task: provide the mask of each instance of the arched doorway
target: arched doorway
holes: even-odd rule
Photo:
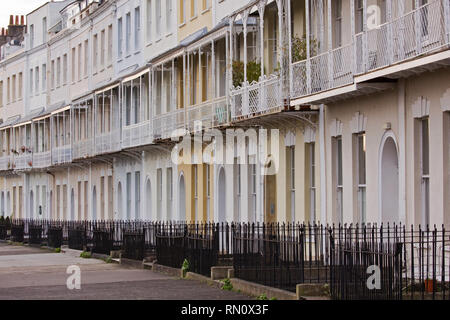
[[[93,187],[92,200],[92,218],[94,221],[97,220],[97,201],[96,186]]]
[[[181,174],[179,180],[179,195],[178,202],[179,216],[180,220],[185,220],[186,218],[186,198],[185,181],[184,176],[185,175]]]
[[[145,211],[149,219],[153,219],[152,212],[152,206],[151,187],[151,182],[149,178],[148,177],[146,184],[146,190],[145,192],[146,196],[145,203]]]
[[[398,156],[396,144],[392,136],[388,136],[384,141],[381,151],[381,161],[380,165],[381,175],[381,189],[380,193],[381,197],[381,222],[386,223],[396,223],[400,222],[399,211],[399,179]]]
[[[218,223],[226,222],[227,218],[226,213],[227,208],[226,193],[226,180],[225,171],[223,167],[219,169],[218,182]]]
[[[71,221],[74,221],[75,219],[75,201],[74,190],[72,187],[71,194],[71,204],[70,208],[71,216]]]
[[[122,219],[123,206],[123,202],[122,187],[121,182],[118,183],[117,194],[117,212],[119,219]]]
[[[34,195],[32,189],[30,192],[30,198],[29,209],[30,219],[34,219]]]

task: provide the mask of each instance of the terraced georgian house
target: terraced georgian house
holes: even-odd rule
[[[281,222],[295,221],[346,222],[400,222],[410,224],[450,224],[450,0],[66,0],[49,2],[23,17],[12,17],[7,31],[3,30],[0,37],[0,215],[18,218],[74,220],[113,220]],[[193,136],[192,153],[175,142]],[[214,162],[203,161],[205,155],[213,155]],[[176,154],[184,161],[173,161]]]

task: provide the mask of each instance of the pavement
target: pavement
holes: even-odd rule
[[[79,257],[79,252],[69,251],[62,253],[54,253],[47,249],[24,246],[15,246],[0,242],[0,300],[156,300],[249,300],[249,297],[239,293],[221,290],[193,280],[187,280],[175,278],[148,270],[136,269],[96,259],[84,259]],[[81,290],[69,290],[66,284],[68,277],[67,266],[78,265],[81,271]]]

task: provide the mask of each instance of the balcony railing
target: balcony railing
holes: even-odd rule
[[[61,164],[68,163],[72,161],[72,149],[70,143],[69,145],[59,146],[61,147],[56,147],[52,149],[52,163],[55,165]]]
[[[215,127],[224,124],[228,121],[228,108],[227,104],[226,97],[220,97],[194,106],[188,107],[186,111],[187,119],[187,129],[191,132],[197,129],[195,126],[195,122],[201,121],[203,129],[207,129]]]
[[[357,60],[357,73],[361,74],[426,54],[442,48],[450,44],[450,13],[446,12],[448,9],[448,0],[436,0],[392,21],[379,26],[366,32],[357,35],[355,40]]]
[[[120,142],[120,129],[116,129],[109,132],[100,134],[97,134],[95,138],[95,154],[109,153],[119,151],[121,147]]]
[[[182,129],[186,129],[185,116],[185,109],[177,109],[177,110],[160,115],[155,115],[153,122],[153,131],[154,139],[170,139],[175,130]]]
[[[309,95],[335,88],[352,83],[353,79],[352,63],[353,61],[353,45],[351,44],[324,53],[313,57],[308,60],[304,60],[293,64],[292,73],[293,71],[291,97],[295,98]]]
[[[14,156],[13,159],[15,167],[14,169],[16,170],[20,170],[31,169],[32,167],[32,154],[27,152],[28,153],[24,153],[17,155]]]
[[[32,161],[33,168],[37,168],[40,169],[45,168],[51,166],[51,151],[47,151],[45,152],[34,153],[33,156],[33,163]]]
[[[148,121],[141,122],[133,125],[127,126],[123,128],[122,137],[122,147],[127,148],[150,144],[152,142],[151,125],[151,120],[146,120]]]
[[[260,81],[251,83],[244,83],[242,87],[232,88],[230,93],[231,99],[231,116],[232,120],[237,120],[248,117],[261,115],[273,112],[281,108],[283,104],[282,95],[281,78],[277,75],[270,75],[272,76],[260,78]]]
[[[92,138],[82,140],[73,142],[73,150],[72,148],[73,155],[73,159],[81,159],[89,157],[93,155],[93,149],[94,147]]]

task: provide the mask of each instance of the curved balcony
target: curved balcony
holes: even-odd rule
[[[78,141],[74,141],[72,151],[73,155],[73,159],[82,159],[87,158],[93,155],[93,138],[88,138],[90,139],[86,139]]]
[[[185,129],[186,125],[185,120],[185,109],[183,108],[160,115],[155,115],[153,122],[153,132],[155,140],[162,139],[170,139],[176,130]]]
[[[122,137],[122,148],[128,148],[135,147],[152,143],[151,124],[151,120],[146,120],[148,121],[141,122],[133,125],[127,126],[123,128]],[[120,132],[118,131],[111,134],[107,134],[111,137],[105,137],[106,140],[111,139],[115,143],[120,141]],[[119,145],[115,147],[120,149],[120,142]],[[114,146],[110,145],[108,146],[111,148]]]
[[[33,156],[32,164],[33,168],[42,169],[51,166],[51,151],[46,151],[44,152],[34,153]]]
[[[59,146],[61,147],[56,147],[52,149],[52,164],[54,165],[58,165],[72,162],[72,149],[70,143],[69,145]]]
[[[221,97],[215,99],[204,102],[200,104],[189,107],[186,109],[187,123],[187,129],[191,132],[197,130],[196,126],[196,122],[201,122],[202,126],[202,129],[208,129],[219,126],[228,122],[228,107],[226,97]]]

